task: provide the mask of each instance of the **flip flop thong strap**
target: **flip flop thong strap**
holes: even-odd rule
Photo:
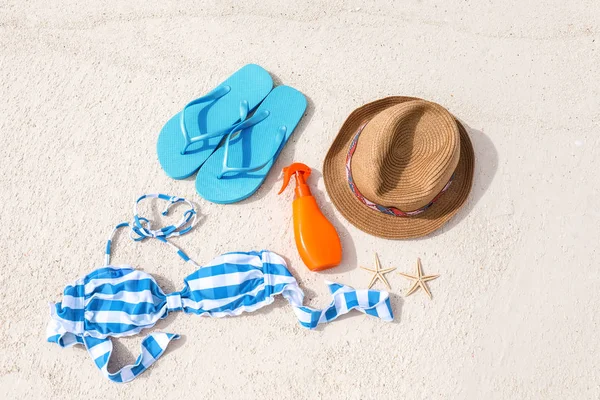
[[[233,131],[227,135],[224,145],[224,153],[222,167],[221,171],[217,177],[219,180],[227,173],[240,173],[257,171],[263,168],[273,160],[280,150],[285,138],[287,131],[287,126],[281,126],[274,137],[274,145],[269,157],[263,161],[255,165],[248,167],[231,167],[228,165],[229,153],[229,148],[231,139],[234,134],[246,128],[248,128],[258,123],[269,115],[269,111],[265,111],[263,115],[255,115],[246,121],[242,123]],[[261,118],[259,121],[250,121],[255,117]]]
[[[246,119],[249,111],[249,103],[245,100],[241,100],[239,112],[240,119],[232,125],[216,131],[207,133],[203,133],[194,137],[190,137],[185,122],[186,111],[189,107],[199,103],[215,101],[224,96],[231,91],[231,86],[222,86],[217,88],[207,95],[200,97],[186,104],[180,113],[180,127],[185,141],[185,145],[181,152],[182,155],[187,153],[190,145],[197,142],[215,137],[223,136],[235,128],[235,126]]]
[[[185,261],[190,263],[198,268],[198,264],[187,256],[181,249],[166,240],[170,237],[174,237],[181,236],[189,232],[195,225],[197,218],[197,213],[192,203],[184,198],[162,194],[145,194],[138,198],[134,205],[134,217],[132,222],[124,222],[117,225],[113,230],[108,239],[105,252],[105,266],[110,264],[110,260],[112,243],[114,236],[119,229],[129,227],[130,229],[129,237],[135,241],[141,241],[147,238],[153,238],[165,243],[175,250],[180,257]],[[162,212],[163,217],[168,215],[168,210],[174,204],[185,202],[190,208],[184,212],[182,217],[178,223],[157,229],[152,229],[151,222],[146,218],[139,216],[137,208],[139,203],[143,200],[150,198],[157,198],[169,202]]]

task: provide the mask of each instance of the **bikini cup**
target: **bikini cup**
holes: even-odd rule
[[[190,231],[196,221],[196,212],[192,204],[182,198],[156,194],[140,196],[135,205],[133,222],[117,224],[106,245],[105,265],[65,288],[62,302],[51,306],[51,320],[47,329],[47,340],[64,347],[80,344],[85,346],[98,367],[107,378],[116,382],[128,382],[143,372],[163,354],[171,340],[180,338],[177,334],[156,332],[150,334],[142,341],[142,351],[135,364],[123,368],[115,373],[109,373],[107,367],[112,351],[111,337],[132,336],[153,325],[173,311],[218,317],[233,316],[256,310],[273,302],[275,295],[281,294],[291,305],[302,326],[313,330],[320,323],[328,322],[353,309],[390,321],[393,317],[388,293],[374,290],[358,290],[332,282],[326,282],[334,298],[327,309],[319,310],[302,305],[304,294],[293,276],[289,271],[283,258],[271,251],[235,252],[221,255],[201,268],[182,251],[169,242],[167,238],[182,235]],[[111,266],[110,259],[112,239],[117,229],[131,227],[130,237],[137,242],[149,237],[160,240],[173,248],[182,259],[194,266],[197,270],[185,278],[182,291],[165,294],[151,275],[128,266]],[[147,219],[138,216],[137,204],[145,198],[157,198],[169,201],[162,215],[167,215],[169,206],[183,201],[190,206],[178,224],[154,230]]]

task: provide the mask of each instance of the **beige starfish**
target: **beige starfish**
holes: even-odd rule
[[[370,272],[375,273],[374,274],[369,284],[368,288],[370,289],[378,279],[384,282],[388,289],[388,290],[392,290],[387,280],[384,275],[384,274],[392,271],[396,269],[395,267],[392,268],[382,269],[377,253],[375,253],[376,265],[376,269],[365,268],[361,266],[360,268]]]
[[[406,294],[407,297],[413,293],[420,287],[426,292],[430,299],[432,299],[431,293],[428,287],[425,282],[435,279],[439,277],[439,275],[432,275],[424,276],[422,272],[422,266],[420,258],[418,258],[417,265],[417,276],[413,276],[402,273],[399,274],[403,276],[414,281],[413,285]]]

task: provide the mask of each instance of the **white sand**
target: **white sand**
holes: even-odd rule
[[[5,398],[137,398],[418,399],[599,398],[599,239],[600,7],[597,1],[461,1],[357,2],[324,1],[277,6],[275,1],[215,2],[206,5],[172,1],[156,7],[141,1],[60,2],[35,0],[1,2],[0,11],[1,242],[0,387]],[[307,304],[320,307],[329,301],[323,278],[363,288],[370,278],[357,265],[373,265],[373,251],[380,253],[382,264],[410,273],[421,256],[425,272],[442,274],[430,286],[435,298],[432,302],[421,292],[404,299],[409,283],[396,273],[389,274],[396,321],[388,324],[356,312],[314,332],[300,328],[288,304],[281,300],[255,314],[218,320],[176,313],[156,327],[185,336],[142,377],[124,386],[105,381],[83,348],[63,349],[44,341],[49,301],[60,301],[63,286],[101,265],[106,237],[116,223],[130,219],[134,198],[146,192],[161,192],[193,198],[204,218],[197,230],[176,242],[201,263],[225,251],[268,248],[285,256],[308,295]],[[413,95],[439,102],[469,125],[477,159],[474,188],[468,204],[441,232],[422,240],[398,242],[374,238],[350,226],[328,201],[320,171],[327,149],[347,115],[357,106],[387,95]],[[249,200],[230,206],[211,205],[196,194],[193,180],[173,181],[163,174],[154,151],[159,128],[190,99],[202,94],[247,62],[263,65],[279,83],[297,87],[310,99],[307,113],[261,190]],[[292,161],[302,161],[316,169],[310,184],[343,238],[344,264],[327,274],[312,274],[302,265],[293,245],[291,218],[292,189],[277,197],[278,170]],[[166,291],[178,290],[191,269],[157,241],[134,244],[122,235],[116,246],[115,263],[129,263],[154,275]],[[113,369],[134,361],[142,335],[117,341]]]

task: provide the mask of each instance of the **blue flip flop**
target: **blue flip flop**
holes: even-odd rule
[[[272,90],[257,109],[252,117],[242,122],[236,127],[224,138],[224,142],[209,158],[201,167],[196,178],[196,190],[205,199],[215,203],[225,204],[240,201],[252,195],[262,184],[276,159],[302,117],[306,108],[307,103],[304,95],[295,89],[287,86],[278,86]]]
[[[183,109],[166,123],[159,135],[157,145],[158,158],[161,166],[167,175],[175,179],[184,179],[195,173],[214,151],[224,136],[230,132],[233,127],[246,118],[247,114],[257,106],[268,94],[271,90],[273,85],[272,79],[268,72],[258,65],[248,64],[240,69],[209,93],[188,103]]]

